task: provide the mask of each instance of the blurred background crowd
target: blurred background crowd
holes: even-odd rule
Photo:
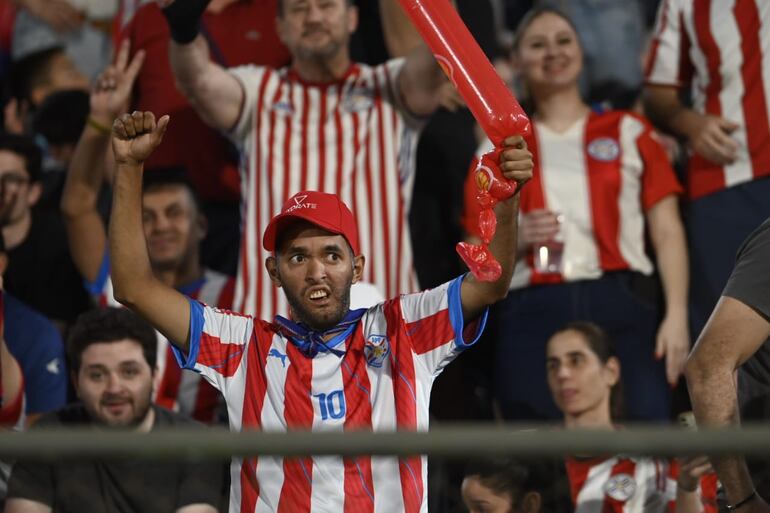
[[[491,62],[531,116],[534,133],[526,140],[535,157],[535,178],[522,192],[519,235],[519,259],[508,297],[492,308],[483,340],[438,377],[430,404],[433,423],[518,421],[546,426],[613,428],[626,422],[670,423],[686,417],[690,407],[682,373],[686,357],[722,292],[741,242],[770,215],[770,103],[766,96],[770,65],[759,49],[770,47],[770,15],[749,0],[698,2],[672,0],[454,0],[459,13]],[[260,318],[283,312],[280,301],[244,299],[237,279],[246,250],[242,246],[242,196],[251,194],[241,182],[239,147],[201,119],[178,89],[168,58],[169,30],[156,2],[136,0],[0,0],[0,75],[3,107],[0,143],[0,271],[2,275],[2,392],[5,424],[24,430],[48,413],[87,398],[81,374],[93,310],[117,307],[111,296],[106,236],[111,193],[110,126],[117,115],[139,109],[172,116],[166,140],[146,164],[143,223],[152,267],[160,279],[195,298],[224,308],[235,305]],[[474,161],[492,147],[448,82],[437,89],[438,110],[413,120],[416,148],[401,148],[414,162],[398,165],[398,201],[385,198],[385,182],[370,180],[351,195],[383,196],[367,217],[373,239],[384,222],[386,244],[371,242],[366,258],[372,269],[414,265],[399,271],[404,278],[369,276],[380,297],[436,286],[466,272],[453,247],[461,240],[478,240]],[[432,511],[478,511],[569,511],[579,498],[587,462],[569,459],[559,463],[500,461],[466,465],[432,461],[429,490]],[[253,64],[282,69],[294,56],[276,32],[277,0],[211,0],[202,24],[213,62],[228,67]],[[360,21],[348,44],[352,60],[373,66],[408,55],[421,41],[393,0],[356,0]],[[207,424],[227,424],[218,394],[195,374],[179,371],[166,341],[160,339],[150,364],[157,367],[152,402]],[[702,461],[687,460],[672,474],[681,487],[706,490]],[[389,246],[388,223],[408,240]],[[302,185],[323,183],[308,165]],[[107,317],[119,334],[91,335],[121,340],[121,321]],[[299,181],[290,181],[282,201],[301,188]],[[485,506],[502,496],[504,510]],[[730,11],[730,21],[719,20],[719,11]],[[273,116],[286,107],[276,98]]]

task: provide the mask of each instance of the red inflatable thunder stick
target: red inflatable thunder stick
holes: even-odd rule
[[[482,237],[482,245],[477,246],[462,242],[457,245],[457,251],[476,278],[483,281],[495,281],[501,276],[501,268],[487,248],[495,232],[496,220],[493,209],[498,202],[512,196],[516,189],[516,182],[505,179],[497,165],[504,138],[512,134],[527,135],[530,130],[529,119],[474,39],[448,0],[399,0],[401,4],[448,77],[457,89],[475,118],[497,149],[483,156],[476,170],[476,180],[479,190],[477,201],[480,207],[479,226]]]

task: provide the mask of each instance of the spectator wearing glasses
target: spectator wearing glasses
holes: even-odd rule
[[[5,134],[0,137],[0,224],[9,260],[5,280],[5,289],[23,302],[44,314],[62,329],[89,306],[89,298],[71,259],[64,229],[60,217],[54,212],[36,212],[33,208],[41,197],[41,153],[33,141],[23,136]]]

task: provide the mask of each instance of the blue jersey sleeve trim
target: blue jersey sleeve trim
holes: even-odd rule
[[[189,353],[186,355],[176,347],[172,345],[172,350],[178,364],[182,369],[193,370],[198,372],[195,368],[200,348],[200,341],[203,329],[204,321],[203,306],[198,301],[188,298],[190,308]]]
[[[467,274],[465,274],[451,281],[447,290],[450,322],[451,323],[455,334],[455,345],[457,349],[463,350],[475,344],[479,339],[485,328],[489,311],[489,307],[485,308],[478,321],[478,326],[472,340],[465,342],[464,335],[465,323],[462,309],[461,290],[462,282]]]
[[[84,280],[85,286],[89,293],[93,295],[98,295],[102,293],[105,285],[110,274],[111,266],[109,255],[109,251],[105,250],[103,258],[96,280],[93,282],[89,282],[88,280]]]

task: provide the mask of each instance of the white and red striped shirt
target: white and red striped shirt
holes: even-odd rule
[[[307,84],[288,68],[279,70],[257,66],[244,66],[230,70],[243,84],[245,100],[241,116],[231,135],[245,154],[242,164],[243,232],[234,306],[236,310],[264,318],[288,312],[286,301],[264,273],[263,262],[268,255],[262,247],[262,235],[269,221],[291,195],[303,190],[315,190],[337,194],[352,210],[357,220],[361,252],[368,257],[364,280],[377,286],[384,298],[417,290],[407,218],[414,177],[414,164],[420,122],[410,117],[399,98],[397,79],[404,61],[400,58],[375,67],[355,63],[339,82],[324,84]]]
[[[232,431],[251,429],[281,432],[296,429],[323,431],[371,430],[375,431],[428,430],[430,390],[434,379],[455,356],[478,339],[486,320],[486,313],[470,326],[464,327],[460,292],[462,277],[432,290],[405,295],[360,312],[363,316],[326,344],[337,352],[321,351],[311,357],[302,352],[295,341],[286,338],[277,324],[256,320],[252,317],[208,307],[191,300],[190,352],[187,357],[176,351],[181,366],[199,371],[225,395]],[[232,459],[230,513],[248,513],[273,511],[347,513],[426,512],[427,467],[425,458],[362,457],[358,458],[326,457],[290,459],[263,456],[249,459]]]
[[[156,331],[158,343],[156,365],[160,378],[154,399],[156,404],[191,417],[201,422],[212,423],[217,421],[220,412],[221,394],[195,372],[183,372],[174,362],[172,346],[162,334]],[[189,297],[222,308],[231,308],[235,284],[234,279],[210,269],[204,269],[203,278],[178,290]],[[114,298],[109,270],[109,259],[105,257],[100,278],[95,284],[89,286],[93,291],[98,289],[97,303],[103,307],[123,307]]]
[[[566,465],[569,480],[572,501],[575,507],[575,513],[676,513],[676,495],[679,466],[677,460],[616,456],[609,458],[597,458],[585,459],[567,458]],[[704,513],[717,513],[716,495],[718,483],[716,475],[712,472],[700,478],[699,491],[704,509]]]
[[[534,269],[532,253],[517,262],[511,284],[512,289],[531,285],[600,278],[605,271],[632,270],[651,275],[653,266],[645,251],[645,212],[662,199],[681,190],[664,149],[657,141],[648,122],[634,114],[622,110],[603,113],[592,113],[562,133],[557,133],[538,123],[532,123],[532,133],[527,139],[529,150],[533,153],[535,166],[533,179],[521,190],[520,212],[525,213],[538,209],[547,209],[564,216],[559,230],[564,243],[561,273],[539,273]],[[478,208],[475,198],[478,192],[474,177],[475,162],[466,181],[464,223],[467,233],[478,234]],[[487,142],[478,150],[480,155],[492,149],[491,143]]]
[[[739,128],[730,134],[739,144],[736,162],[723,166],[714,163],[697,154],[693,155],[689,163],[688,194],[692,200],[770,174],[770,59],[770,8],[765,0],[664,0],[660,7],[647,67],[647,83],[691,88],[694,111],[723,117],[738,124]]]

